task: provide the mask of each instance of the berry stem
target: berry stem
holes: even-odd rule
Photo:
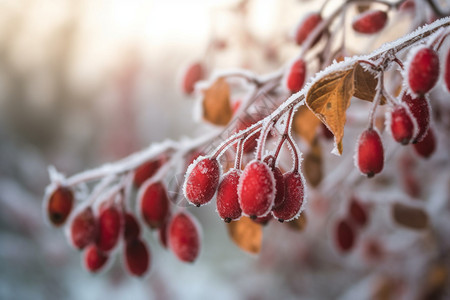
[[[379,104],[384,88],[383,79],[384,73],[385,72],[381,71],[377,74],[378,80],[378,82],[376,88],[376,93],[373,100],[373,104],[369,114],[369,129],[373,128],[376,110]]]
[[[241,159],[243,151],[244,142],[242,138],[241,140],[239,140],[237,147],[237,151],[235,160],[235,164],[234,168],[238,170],[241,170]]]

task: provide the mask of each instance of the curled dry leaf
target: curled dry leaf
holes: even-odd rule
[[[294,115],[292,125],[295,132],[304,139],[310,144],[312,143],[316,135],[317,129],[321,122],[316,116],[310,109],[304,105],[301,105]]]
[[[302,212],[299,217],[299,218],[293,220],[289,222],[287,222],[287,226],[288,225],[290,229],[297,231],[302,231],[306,228],[307,224],[307,217],[305,212]]]
[[[318,137],[313,142],[309,151],[304,158],[302,165],[303,165],[303,169],[305,177],[307,181],[311,186],[316,187],[319,185],[322,180],[323,176],[322,167],[322,152]]]
[[[229,123],[231,119],[233,114],[230,102],[230,90],[229,86],[227,82],[224,78],[220,77],[208,88],[203,91],[204,96],[202,106],[203,104],[203,118],[207,121],[215,125],[223,126]]]
[[[231,238],[236,245],[243,250],[253,254],[257,254],[261,251],[263,231],[262,233],[262,225],[253,222],[250,218],[246,217],[242,217],[240,220],[231,222],[232,223],[227,224],[228,232]]]
[[[392,207],[392,215],[395,222],[400,225],[404,226],[408,228],[417,230],[426,228],[428,225],[428,216],[425,211],[419,208],[415,207],[408,206],[404,204],[400,203],[395,203]]]

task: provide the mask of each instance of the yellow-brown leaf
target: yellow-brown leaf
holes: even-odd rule
[[[315,187],[319,185],[323,177],[322,168],[322,153],[320,144],[318,138],[316,138],[311,145],[309,152],[305,156],[302,164],[305,177],[307,181],[311,186]]]
[[[229,234],[234,243],[243,250],[249,252],[253,254],[258,254],[261,250],[263,233],[262,230],[262,225],[256,223],[247,217],[242,217],[240,220],[231,222],[227,225]]]
[[[302,231],[306,228],[307,224],[307,217],[305,212],[302,212],[299,218],[298,218],[286,223],[290,226],[288,227],[296,231]]]
[[[411,229],[425,229],[428,225],[428,216],[425,211],[419,208],[408,206],[404,204],[400,203],[395,203],[392,208],[392,213],[394,221],[400,225],[407,227]]]
[[[372,102],[376,93],[376,87],[378,83],[378,79],[376,77],[374,73],[365,70],[360,64],[356,64],[354,70],[354,88],[355,86],[354,96],[360,99]],[[379,104],[385,104],[386,100],[383,96]]]
[[[317,129],[321,122],[309,108],[305,105],[301,105],[294,115],[292,124],[294,132],[303,138],[310,144],[312,143],[316,135]]]
[[[228,124],[232,117],[232,109],[230,103],[230,89],[228,84],[226,80],[221,77],[216,80],[209,88],[203,91],[204,96],[203,101],[203,118],[207,121],[213,124],[221,126]]]

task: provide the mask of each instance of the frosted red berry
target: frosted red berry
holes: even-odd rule
[[[293,171],[295,172],[289,172],[284,174],[283,179],[284,177],[285,198],[282,204],[278,207],[273,209],[272,214],[276,218],[281,222],[286,221],[290,221],[295,218],[299,216],[304,200],[304,179],[300,173]]]
[[[169,211],[169,200],[166,189],[163,183],[159,182],[156,182],[143,186],[141,191],[139,195],[140,199],[140,208],[143,219],[151,228],[157,228],[164,222],[168,215]]]
[[[218,161],[214,158],[205,157],[201,157],[189,166],[183,188],[185,196],[190,203],[197,206],[203,205],[211,201],[218,187],[221,171]]]
[[[445,67],[444,80],[448,91],[450,92],[450,49],[447,54],[446,62]]]
[[[436,148],[436,140],[434,132],[432,128],[429,128],[429,129],[423,140],[413,145],[415,152],[420,156],[424,158],[429,158],[434,152]]]
[[[105,265],[108,259],[108,254],[105,253],[98,249],[96,245],[92,244],[88,246],[84,252],[83,259],[83,263],[86,269],[90,272],[94,273],[100,271]]]
[[[366,209],[356,198],[352,198],[350,202],[349,211],[349,215],[354,222],[358,225],[360,226],[364,226],[366,225],[368,221],[368,217]]]
[[[74,196],[72,191],[70,188],[63,186],[59,186],[50,194],[47,205],[47,211],[49,219],[52,224],[56,226],[60,226],[64,224],[73,208]]]
[[[186,262],[194,262],[198,256],[200,251],[200,233],[198,228],[196,222],[191,215],[185,212],[180,212],[173,217],[169,225],[168,230],[168,241],[169,247],[179,260]]]
[[[302,59],[297,59],[291,66],[289,70],[289,72],[286,79],[286,84],[288,89],[293,93],[300,91],[304,84],[306,75],[306,64],[304,60]]]
[[[243,171],[239,181],[238,190],[238,194],[241,208],[243,213],[253,218],[264,216],[271,210],[274,202],[276,189],[274,176],[268,165],[262,161],[254,160],[247,164],[247,165]]]
[[[366,34],[373,34],[378,32],[382,30],[385,26],[387,22],[388,16],[386,12],[379,10],[370,10],[363,13],[358,16],[353,20],[352,27],[356,32]]]
[[[228,223],[241,217],[242,211],[240,207],[238,199],[237,188],[239,181],[240,175],[240,171],[233,168],[223,176],[223,178],[219,185],[216,200],[217,198],[217,210],[219,215],[224,221]]]
[[[357,143],[357,147],[356,164],[361,172],[369,177],[373,177],[375,174],[380,173],[383,168],[384,162],[384,152],[381,140],[379,135],[377,131],[373,129],[366,129],[360,136]]]
[[[400,105],[396,105],[392,111],[390,117],[390,127],[391,133],[394,139],[398,142],[404,145],[408,144],[412,139],[415,133],[416,128],[413,122],[411,113],[404,106]]]
[[[126,241],[131,241],[137,239],[139,236],[141,231],[140,226],[136,218],[133,214],[129,213],[125,213],[123,218],[124,220],[124,232],[123,236]]]
[[[201,63],[195,63],[191,65],[186,69],[183,79],[182,86],[183,93],[190,94],[194,91],[195,85],[199,80],[203,79],[205,71]]]
[[[121,215],[119,211],[115,205],[107,205],[100,209],[100,213],[98,219],[98,232],[97,245],[99,249],[104,252],[107,252],[111,250],[116,246],[121,232],[122,226],[122,222]]]
[[[407,76],[408,84],[410,89],[413,93],[422,94],[426,93],[432,89],[435,85],[439,77],[439,57],[435,50],[429,47],[421,47],[415,51],[407,65]]]
[[[412,143],[416,143],[422,140],[428,130],[430,123],[430,117],[431,113],[430,110],[430,106],[427,99],[423,96],[419,96],[414,99],[409,93],[404,93],[402,97],[402,102],[406,104],[415,120],[417,125],[417,134],[412,138]]]
[[[80,211],[73,219],[70,225],[70,239],[73,246],[79,249],[83,249],[89,244],[95,242],[97,235],[97,222],[93,212],[92,208],[89,206]]]
[[[350,223],[345,219],[340,219],[335,225],[335,233],[334,231],[335,238],[335,242],[338,249],[343,252],[347,252],[353,248],[355,241],[355,232]]]
[[[322,19],[322,17],[317,13],[313,13],[311,14],[306,16],[302,21],[297,28],[295,38],[297,45],[301,45],[307,38],[314,29],[321,23]],[[312,43],[314,44],[319,40],[320,36],[319,34],[319,38]]]
[[[141,276],[145,275],[148,271],[150,267],[150,262],[151,258],[150,251],[147,245],[141,239],[137,238],[138,239],[131,240],[126,242],[124,253],[125,259],[125,265],[128,272],[132,275],[137,276]]]
[[[138,188],[148,179],[152,177],[158,170],[162,163],[158,160],[153,160],[144,163],[136,169],[133,180],[135,186]]]

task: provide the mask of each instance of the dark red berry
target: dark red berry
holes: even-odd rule
[[[201,63],[195,63],[191,65],[190,65],[185,72],[183,79],[182,86],[183,92],[187,94],[191,94],[194,91],[195,85],[199,80],[203,79],[205,71]]]
[[[286,79],[286,84],[288,89],[293,93],[300,91],[303,86],[305,82],[306,72],[306,65],[304,60],[302,59],[297,59],[291,66],[289,70],[289,72]]]
[[[267,214],[267,215],[262,217],[258,217],[254,219],[251,220],[254,222],[260,224],[264,226],[268,224],[272,219],[273,221],[273,217],[272,214]]]
[[[122,224],[121,215],[119,211],[116,206],[112,205],[106,205],[100,209],[100,212],[98,220],[98,232],[97,245],[100,251],[106,252],[112,250],[117,244],[120,235]]]
[[[145,163],[136,169],[133,180],[135,186],[138,188],[148,179],[152,177],[158,170],[162,163],[158,160],[153,160]]]
[[[341,219],[336,223],[335,228],[335,239],[336,245],[339,250],[343,252],[347,252],[353,248],[355,240],[355,234],[354,229],[353,229],[348,221],[344,219]]]
[[[415,133],[415,125],[412,120],[412,116],[408,109],[401,105],[396,105],[392,111],[390,117],[390,127],[392,135],[395,140],[403,145],[405,145],[409,143],[413,137]]]
[[[276,192],[274,202],[273,209],[279,207],[283,203],[285,195],[285,190],[283,174],[279,168],[275,166],[275,159],[273,155],[269,155],[264,158],[264,162],[270,167],[273,173],[275,181]]]
[[[415,137],[413,137],[412,143],[416,143],[422,140],[428,130],[430,123],[430,106],[427,99],[423,95],[416,98],[412,98],[410,94],[404,93],[402,97],[402,102],[406,104],[408,107],[417,124],[418,129]]]
[[[399,11],[404,11],[413,10],[415,8],[415,4],[414,0],[406,0],[408,1],[404,1],[399,7]]]
[[[449,50],[447,55],[445,67],[444,80],[448,91],[450,91],[450,50]]]
[[[252,160],[245,168],[240,178],[238,188],[238,194],[241,208],[243,213],[253,218],[264,216],[271,210],[274,202],[276,189],[274,175],[266,163],[256,160]]]
[[[385,26],[387,22],[388,16],[386,12],[378,10],[370,10],[361,14],[355,18],[352,24],[353,29],[357,32],[365,34],[371,34],[376,33],[382,30]]]
[[[313,13],[311,14],[306,16],[302,21],[297,28],[295,37],[297,45],[301,45],[307,38],[312,31],[321,23],[322,19],[319,13]],[[320,38],[320,34],[319,37],[312,43],[315,44]]]
[[[304,178],[300,173],[296,172],[289,172],[284,174],[283,179],[284,177],[285,198],[281,206],[273,209],[272,214],[276,218],[281,222],[290,221],[296,218],[300,213],[304,200]]]
[[[64,224],[73,208],[74,196],[72,191],[70,188],[63,186],[59,186],[50,194],[47,205],[47,211],[49,219],[54,226],[60,226]]]
[[[169,225],[168,232],[168,243],[170,248],[179,260],[186,262],[194,262],[198,256],[200,251],[200,234],[198,226],[195,221],[193,217],[189,214],[185,212],[180,212],[173,217]]]
[[[218,161],[214,158],[204,157],[200,157],[189,166],[183,188],[185,196],[190,203],[197,206],[203,205],[209,202],[213,197],[218,187],[221,171]]]
[[[219,185],[216,200],[217,198],[217,210],[219,215],[224,221],[228,223],[233,220],[240,218],[242,211],[240,207],[238,199],[237,188],[239,181],[240,175],[240,171],[233,168],[223,176],[223,178]]]
[[[429,128],[429,129],[423,140],[413,145],[415,152],[422,157],[427,158],[431,156],[434,152],[436,148],[436,139],[432,128]]]
[[[140,207],[143,219],[152,229],[157,228],[164,222],[168,215],[169,211],[169,200],[166,189],[163,183],[159,182],[155,182],[147,185],[144,185],[141,190],[139,195],[140,199]]]
[[[88,246],[84,252],[84,256],[83,263],[86,269],[90,272],[94,273],[99,271],[103,268],[106,263],[108,259],[108,254],[104,253],[93,244],[92,244]]]
[[[137,239],[131,240],[126,242],[124,254],[125,256],[125,263],[127,271],[132,275],[137,276],[142,276],[146,274],[149,269],[150,265],[150,261],[151,257],[149,249],[145,243],[141,239]]]
[[[366,210],[366,209],[357,199],[353,198],[351,199],[349,210],[349,215],[353,221],[355,221],[356,224],[360,226],[364,226],[366,225],[368,220],[368,216]]]
[[[130,213],[125,213],[124,216],[124,239],[127,241],[135,240],[139,237],[141,229],[139,224],[135,216]]]
[[[84,209],[77,214],[72,221],[70,228],[70,236],[71,242],[73,246],[79,249],[83,249],[89,244],[95,242],[97,234],[97,223],[92,208],[89,206]]]
[[[429,47],[424,46],[419,48],[414,54],[409,62],[407,67],[408,73],[408,82],[410,90],[414,93],[421,94],[426,93],[432,89],[436,83],[439,77],[439,57],[435,50]]]
[[[379,135],[376,130],[372,129],[366,129],[360,136],[357,143],[357,147],[356,164],[359,169],[361,173],[366,174],[369,178],[374,176],[375,174],[380,173],[383,168],[384,162],[384,152],[381,140]]]

